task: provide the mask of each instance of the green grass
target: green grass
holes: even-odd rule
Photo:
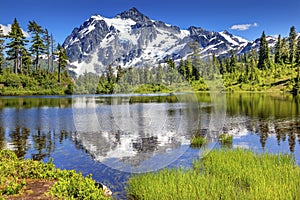
[[[200,148],[205,144],[207,143],[207,139],[203,136],[194,136],[191,141],[191,145],[189,145],[193,148]]]
[[[22,160],[17,157],[14,152],[7,150],[0,150],[0,199],[4,199],[11,195],[16,195],[20,194],[26,185],[27,180],[49,180],[55,181],[54,185],[50,189],[49,195],[56,197],[60,199],[96,199],[94,200],[103,199],[109,199],[104,196],[102,189],[96,187],[94,181],[91,176],[83,177],[81,173],[77,173],[73,170],[61,170],[55,167],[52,162],[44,163],[39,161],[27,160]]]
[[[233,136],[225,133],[223,133],[219,136],[219,140],[221,144],[232,144]]]
[[[139,199],[150,200],[161,199],[159,200],[170,199],[186,200],[195,199],[300,199],[300,171],[293,158],[289,155],[275,155],[267,153],[260,154],[247,150],[237,149],[233,150],[227,149],[213,150],[207,154],[204,158],[193,163],[193,169],[165,169],[161,171],[153,173],[140,174],[132,177],[129,181],[127,191],[129,199]]]

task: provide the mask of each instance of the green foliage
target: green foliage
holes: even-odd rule
[[[25,75],[12,73],[6,70],[0,76],[0,82],[3,86],[0,90],[0,95],[13,95],[11,96],[20,95],[50,95],[59,94],[57,95],[69,94],[73,92],[73,83],[68,75],[62,75],[62,81],[60,85],[57,83],[57,79],[55,75],[43,71],[38,74]]]
[[[265,69],[263,70],[270,68],[271,64],[270,58],[270,54],[267,39],[266,41],[266,36],[264,32],[263,32],[261,37],[260,40],[259,56],[258,65],[257,67],[260,69]]]
[[[225,133],[223,133],[219,136],[219,140],[221,144],[232,144],[233,136]]]
[[[80,174],[78,174],[74,171],[63,171],[62,176],[51,188],[50,194],[53,196],[58,197],[64,199],[70,199],[70,197],[73,199],[92,199],[96,200],[107,199],[109,198],[103,196],[103,191],[95,186],[95,182],[92,178],[91,176],[85,177],[84,177]]]
[[[32,54],[35,58],[34,62],[36,71],[39,71],[39,58],[44,52],[45,54],[46,47],[44,43],[43,37],[44,31],[40,25],[39,25],[34,21],[29,21],[28,27],[28,31],[33,34],[31,44],[32,42],[32,44],[29,49],[32,53]]]
[[[18,74],[19,63],[19,59],[21,55],[20,54],[25,48],[27,41],[22,31],[16,18],[15,18],[13,23],[11,27],[11,31],[7,34],[9,35],[7,36],[10,41],[7,45],[6,47],[8,48],[7,53],[8,57],[6,58],[9,60],[14,60],[14,73]]]
[[[225,148],[220,150],[213,150],[207,153],[203,159],[194,162],[193,169],[186,170],[182,169],[165,169],[158,172],[142,174],[136,175],[129,180],[127,191],[128,191],[128,199],[147,199],[151,200],[160,199],[178,199],[182,200],[189,199],[272,199],[275,197],[278,199],[299,199],[300,195],[299,191],[300,187],[300,171],[293,158],[289,155],[280,154],[278,155],[269,154],[269,153],[258,154],[251,151],[239,149],[231,150]]]
[[[65,47],[64,49],[60,44],[58,44],[57,49],[58,51],[56,53],[58,57],[58,83],[61,83],[61,71],[65,70],[65,69],[67,65],[68,57],[66,51]]]
[[[28,179],[47,180],[53,180],[55,181],[54,185],[50,188],[50,195],[63,199],[108,199],[104,197],[103,190],[95,186],[95,182],[91,176],[85,177],[77,173],[73,170],[70,171],[57,169],[54,165],[52,159],[49,163],[44,163],[39,161],[27,160],[22,160],[18,159],[14,152],[7,150],[0,150],[0,199],[6,197],[10,195],[16,195],[21,193]]]
[[[3,33],[2,27],[0,27],[0,73],[2,73],[4,61],[5,61],[4,53],[3,52],[5,48],[4,41],[5,43],[5,37]]]
[[[207,143],[207,139],[203,136],[194,136],[191,141],[191,145],[189,145],[193,148],[200,148]]]
[[[293,25],[290,29],[289,38],[288,37],[289,41],[289,61],[292,65],[294,62],[295,57],[296,45],[296,38],[297,36],[296,31],[294,26]]]

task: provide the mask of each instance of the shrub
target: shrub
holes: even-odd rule
[[[191,145],[189,145],[193,148],[199,148],[203,146],[203,145],[207,143],[207,139],[203,136],[195,136],[192,138]]]

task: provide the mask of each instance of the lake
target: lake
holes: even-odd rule
[[[298,165],[300,165],[300,116],[299,97],[294,97],[288,94],[271,94],[249,93],[234,94],[212,93],[187,94],[181,93],[174,93],[170,94],[159,94],[139,95],[135,94],[121,95],[107,95],[24,97],[0,97],[0,148],[8,148],[14,150],[19,157],[30,158],[46,162],[52,157],[56,166],[63,169],[74,169],[84,175],[93,174],[94,179],[107,185],[114,193],[115,199],[125,199],[126,180],[133,174],[154,171],[167,167],[190,167],[192,160],[200,158],[211,149],[223,147],[218,142],[218,135],[224,132],[234,134],[233,143],[228,147],[235,148],[249,148],[259,152],[290,153],[294,155]],[[210,143],[200,149],[190,148],[190,140],[195,135],[205,135]]]

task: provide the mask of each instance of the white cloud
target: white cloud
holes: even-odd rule
[[[3,34],[6,35],[11,31],[11,24],[5,25],[7,26],[0,24],[1,27],[3,31]],[[26,38],[30,37],[30,34],[22,29],[22,31],[24,35]]]
[[[258,25],[258,23],[254,22],[256,23],[250,24],[238,24],[231,26],[230,30],[231,29],[232,30],[244,31],[250,29],[252,27],[257,27]]]

